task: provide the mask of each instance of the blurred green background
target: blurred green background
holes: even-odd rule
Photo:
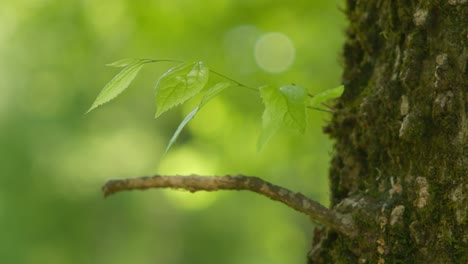
[[[103,200],[100,186],[109,178],[142,176],[153,174],[237,174],[254,175],[305,194],[327,205],[327,172],[332,144],[321,129],[331,115],[311,110],[308,131],[304,137],[284,130],[274,137],[262,152],[257,153],[256,144],[261,126],[262,103],[258,94],[243,88],[231,89],[208,104],[188,126],[167,156],[161,159],[165,146],[179,123],[197,102],[189,102],[154,120],[153,90],[158,77],[174,64],[168,63],[146,65],[124,95],[89,114],[84,114],[102,88],[119,70],[103,65],[122,58],[171,58],[185,60],[203,60],[210,67],[251,86],[296,84],[304,86],[312,93],[338,86],[340,78],[340,52],[344,37],[345,19],[341,11],[342,1],[188,0],[153,1],[101,0],[64,1],[52,0],[2,0],[0,4],[0,235],[0,263],[7,263],[286,263],[304,263],[311,239],[313,226],[307,217],[266,198],[246,192],[190,193],[178,191],[157,190],[123,193]]]

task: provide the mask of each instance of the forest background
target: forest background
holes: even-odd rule
[[[305,87],[313,94],[340,85],[341,70],[340,55],[345,36],[345,19],[340,9],[345,5],[340,1],[270,1],[256,0],[152,1],[108,0],[99,1],[7,0],[0,2],[0,183],[0,257],[4,263],[245,263],[304,263],[311,242],[313,225],[306,217],[280,204],[247,192],[191,193],[166,190],[125,193],[103,200],[100,187],[109,178],[132,177],[156,174],[192,174],[213,175],[236,174],[254,175],[302,193],[324,204],[328,204],[328,168],[333,144],[321,130],[332,115],[316,111],[310,111],[308,128],[305,137],[283,129],[270,141],[261,153],[256,148],[261,126],[262,103],[259,95],[241,87],[229,90],[208,104],[188,126],[168,154],[163,158],[164,149],[177,125],[198,101],[193,100],[155,120],[153,90],[157,80],[173,63],[148,64],[121,97],[89,114],[84,114],[100,90],[119,70],[104,65],[122,58],[169,58],[185,60],[202,60],[213,69],[237,80],[255,87],[265,84],[280,86],[294,83]]]

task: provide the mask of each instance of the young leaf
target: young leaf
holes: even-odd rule
[[[193,118],[197,113],[201,107],[202,106],[198,106],[190,112],[179,125],[169,142],[167,147],[166,148],[165,152],[166,154],[173,144],[174,144],[183,128],[185,127],[187,123],[193,119]]]
[[[221,82],[216,84],[205,92],[204,96],[200,104],[200,108],[201,107],[207,103],[213,98],[219,94],[227,88],[233,84],[226,82]]]
[[[169,152],[168,151],[171,147],[176,141],[183,128],[188,124],[188,122],[192,120],[201,108],[202,107],[209,101],[220,93],[231,85],[230,83],[226,82],[220,82],[215,85],[208,90],[205,93],[203,98],[198,106],[189,113],[179,125],[169,142],[167,147],[166,148],[165,153]]]
[[[307,93],[306,89],[300,86],[291,85],[289,86],[284,86],[279,89],[285,99],[287,110],[284,116],[283,121],[284,125],[295,130],[297,130],[303,134],[306,130],[307,124],[307,112],[305,103],[307,98]]]
[[[307,97],[307,93],[306,89],[300,86],[293,85],[290,85],[286,86],[280,87],[280,91],[287,97],[290,102],[299,104],[303,104],[305,101]]]
[[[278,89],[274,87],[268,86],[260,88],[261,96],[265,105],[265,110],[262,119],[263,128],[258,145],[259,149],[262,149],[267,142],[276,132],[281,126],[285,126],[294,130],[304,133],[307,125],[307,113],[305,103],[307,93],[304,87],[291,85],[293,86],[284,86]]]
[[[344,90],[344,86],[342,85],[335,88],[326,90],[319,93],[313,96],[309,102],[309,106],[314,107],[320,107],[322,103],[326,102],[326,101],[340,97]]]
[[[265,105],[265,109],[262,116],[262,131],[258,143],[258,150],[262,150],[264,146],[276,132],[280,128],[283,116],[286,111],[286,107],[282,98],[278,91],[275,87],[269,86],[265,86],[260,88],[260,94]]]
[[[156,88],[156,101],[157,107],[155,115],[155,118],[159,117],[160,115],[173,107],[182,103],[199,93],[207,83],[209,76],[209,69],[201,62],[194,62],[190,63],[182,63],[172,68],[159,79]]]
[[[138,60],[127,66],[110,81],[106,85],[99,94],[87,112],[88,113],[97,107],[113,99],[123,92],[129,85],[146,62]]]

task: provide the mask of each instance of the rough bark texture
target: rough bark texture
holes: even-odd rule
[[[338,104],[338,110],[331,124],[325,129],[336,141],[336,152],[330,173],[332,207],[345,212],[351,212],[358,223],[360,236],[354,240],[325,229],[317,229],[309,256],[310,263],[468,263],[468,180],[468,121],[467,117],[468,77],[468,13],[467,0],[430,0],[426,1],[384,0],[369,1],[348,0],[346,11],[350,24],[346,34],[348,38],[344,48],[344,69],[343,79],[346,89]]]

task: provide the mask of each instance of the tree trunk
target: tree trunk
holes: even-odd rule
[[[334,209],[353,214],[360,235],[353,239],[323,228],[315,230],[314,241],[308,259],[312,263],[468,263],[468,227],[467,223],[468,197],[468,137],[467,104],[468,90],[467,66],[468,13],[467,0],[433,0],[423,1],[385,0],[371,1],[347,0],[346,13],[350,23],[344,48],[344,67],[343,82],[346,88],[338,103],[337,110],[332,122],[325,130],[336,140],[336,152],[330,172],[331,190],[331,205]]]

